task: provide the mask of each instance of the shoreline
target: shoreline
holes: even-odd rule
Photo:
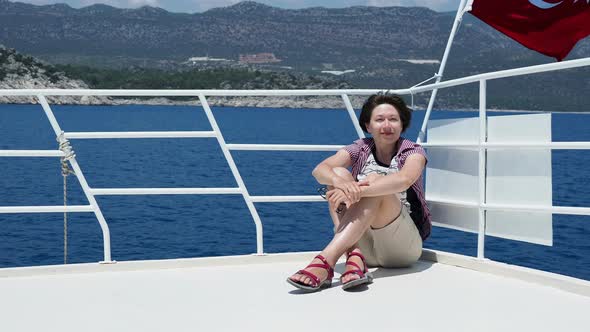
[[[259,96],[234,97],[212,96],[207,99],[210,106],[218,107],[253,108],[315,109],[324,110],[340,110],[346,108],[340,96],[299,96],[287,97]],[[129,98],[112,98],[104,96],[61,96],[55,97],[47,96],[50,105],[78,106],[124,106],[128,105],[149,106],[201,106],[200,99],[178,100],[171,100],[164,97],[158,97],[147,99]],[[37,99],[32,96],[0,96],[0,105],[39,105]],[[518,109],[506,109],[490,108],[485,111],[491,113],[551,113],[586,114],[590,111],[550,111]],[[443,105],[435,108],[436,111],[479,112],[479,108],[472,108],[461,106]],[[355,110],[359,110],[366,99],[366,96],[348,96]],[[421,112],[426,110],[426,106],[415,106],[413,110]]]
[[[214,98],[225,98],[223,97],[210,97],[208,100],[210,106],[218,107],[239,108],[263,108],[286,109],[306,109],[329,110],[341,110],[346,108],[342,103],[339,104],[330,102],[324,103],[308,100],[289,101],[282,99],[279,101],[273,100],[269,100],[254,102],[248,96],[248,100],[236,100],[233,102],[215,101]],[[141,106],[201,106],[199,99],[183,101],[169,101],[163,102],[158,98],[148,100],[128,99],[113,100],[107,103],[60,103],[50,102],[49,105],[70,106]],[[547,111],[516,109],[500,109],[492,108],[485,111],[489,113],[552,113],[575,114],[588,114],[590,111],[586,112],[580,111],[555,111],[551,112]],[[475,113],[479,112],[479,108],[471,108],[447,106],[434,108],[434,111],[470,112]],[[7,102],[0,99],[0,105],[39,105],[39,102]],[[426,112],[426,107],[415,107],[413,110],[417,112]],[[361,107],[362,103],[353,103],[353,107],[358,111]],[[256,98],[267,98],[265,97],[253,97]],[[231,97],[236,99],[241,97]]]
[[[86,104],[77,103],[49,104],[55,106],[108,106],[112,107],[123,106],[197,106],[201,107],[201,103],[197,100],[195,101],[189,101],[181,103],[171,103],[167,104],[159,103],[139,103],[134,102]],[[209,102],[210,106],[232,108],[262,108],[285,109],[305,109],[328,110],[340,110],[345,109],[345,106],[339,107],[318,107],[318,105],[308,105],[288,106],[282,105],[278,106],[274,105],[266,105],[262,106],[258,105],[243,105],[216,103]],[[580,114],[588,114],[590,112],[560,111],[549,112],[547,111],[525,110],[505,109],[487,109],[486,112],[491,113],[557,113]],[[479,112],[479,109],[475,108],[446,107],[434,108],[433,111],[467,112],[475,113]],[[0,105],[17,105],[21,106],[30,105],[39,105],[39,103],[21,103],[17,102],[11,103],[0,102]],[[426,108],[417,107],[412,110],[416,112],[425,112]],[[360,106],[355,108],[355,111],[360,110]]]

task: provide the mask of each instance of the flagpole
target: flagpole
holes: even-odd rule
[[[465,12],[469,11],[471,10],[471,6],[474,0],[461,0],[448,41],[446,47],[445,51],[442,58],[438,73],[436,75],[436,83],[440,82],[443,74],[453,41],[460,23]],[[434,102],[436,98],[438,89],[434,89],[432,92],[421,129],[418,135],[417,143],[422,143],[425,137],[427,123],[429,119],[433,106]]]

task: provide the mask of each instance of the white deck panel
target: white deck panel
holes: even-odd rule
[[[434,262],[421,261],[409,269],[374,269],[375,282],[363,290],[352,292],[343,291],[336,279],[332,288],[311,294],[302,294],[284,281],[286,277],[306,264],[311,254],[287,254],[262,257],[195,259],[146,262],[122,262],[112,265],[91,264],[36,268],[0,269],[0,331],[288,331],[529,331],[590,331],[590,297],[521,280]],[[338,263],[337,271],[342,271],[344,264]]]

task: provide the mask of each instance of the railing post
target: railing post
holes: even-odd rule
[[[486,211],[483,206],[486,202],[486,179],[487,149],[484,145],[487,141],[487,128],[486,105],[486,80],[481,80],[479,86],[479,114],[480,126],[479,145],[479,169],[478,173],[479,183],[479,223],[478,236],[477,259],[485,259],[485,239],[486,217]]]
[[[463,16],[465,12],[465,8],[467,4],[467,0],[461,0],[455,18],[447,43],[439,69],[439,70],[436,74],[436,79],[435,84],[440,83],[444,72],[450,51],[453,41],[458,29]],[[430,117],[437,94],[439,88],[434,88],[432,91],[431,96],[420,131],[417,138],[417,143],[420,143],[424,141],[426,133],[427,124]]]
[[[114,263],[111,258],[110,233],[108,225],[93,194],[92,193],[80,167],[79,166],[75,157],[72,157],[69,161],[82,188],[86,197],[90,204],[100,225],[103,235],[104,261],[99,263]],[[46,99],[43,95],[38,95],[37,97],[55,133],[57,138],[62,134],[62,130],[59,125]]]
[[[353,107],[351,102],[347,94],[342,94],[341,96],[347,109],[349,115],[351,119],[359,138],[365,138],[365,135],[360,126]]]
[[[252,200],[239,172],[218,125],[204,94],[199,94],[199,99],[215,134],[219,144],[243,196],[249,210],[255,222],[257,239],[257,255],[264,255],[263,236],[263,230],[262,223]]]

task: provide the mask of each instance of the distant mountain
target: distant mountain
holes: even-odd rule
[[[340,9],[312,8],[296,10],[280,9],[248,1],[195,14],[173,13],[147,6],[136,9],[121,9],[101,4],[75,9],[63,4],[41,6],[0,0],[0,41],[5,45],[33,55],[64,55],[151,57],[161,59],[185,59],[191,56],[204,55],[237,59],[239,54],[272,52],[288,66],[305,66],[329,63],[341,67],[376,64],[389,60],[414,58],[425,59],[439,59],[442,55],[454,16],[447,13],[440,13],[424,8],[396,7],[355,7]],[[469,16],[459,34],[453,47],[454,54],[460,57],[476,58],[484,54],[508,54],[512,57],[527,57],[528,52],[511,40]],[[583,48],[574,52],[573,57],[579,57],[582,52],[590,53],[589,42]]]
[[[137,9],[122,9],[99,4],[79,9],[75,9],[63,4],[41,6],[0,0],[0,43],[53,62],[68,63],[79,62],[81,58],[86,63],[112,62],[126,65],[136,59],[158,63],[179,62],[194,56],[206,56],[237,60],[240,54],[271,53],[281,61],[280,65],[289,66],[300,71],[339,70],[354,69],[354,73],[342,76],[358,87],[408,87],[433,75],[438,69],[438,63],[419,63],[406,61],[441,59],[454,17],[454,13],[438,13],[426,8],[396,7],[353,7],[340,9],[314,8],[294,10],[280,9],[248,1],[195,14],[175,13],[148,6]],[[454,43],[444,79],[489,71],[550,62],[555,60],[530,51],[471,16],[466,15]],[[536,91],[548,84],[558,85],[557,92],[547,94],[553,98],[580,98],[588,92],[574,89],[590,85],[590,71],[583,69],[573,74],[582,81],[574,86],[556,80],[560,75],[535,76],[539,79],[532,83],[528,79],[515,84],[505,84],[496,91],[496,100],[503,100],[497,107],[520,107],[520,94],[527,89]],[[462,102],[449,104],[473,105],[478,97],[447,91],[440,93],[441,101],[454,99]],[[569,59],[590,56],[590,39],[586,38],[570,54]],[[418,96],[416,100],[424,104],[424,96]],[[543,107],[542,102],[529,107]]]

